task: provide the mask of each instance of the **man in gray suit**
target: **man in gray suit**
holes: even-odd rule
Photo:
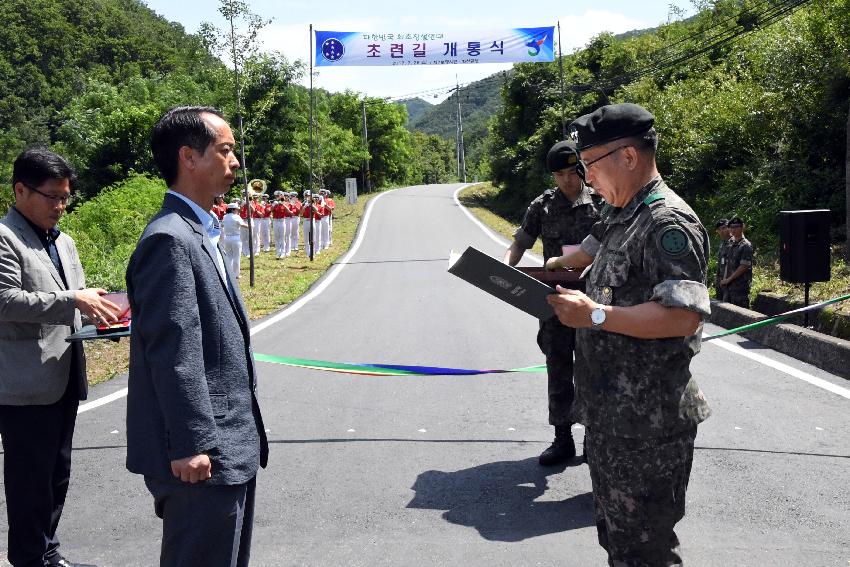
[[[20,154],[14,163],[12,180],[15,204],[0,222],[0,431],[4,452],[4,482],[8,520],[8,559],[13,566],[74,565],[60,555],[56,531],[66,497],[70,476],[72,438],[79,401],[88,397],[84,354],[80,342],[68,343],[65,339],[82,326],[81,315],[92,321],[114,322],[119,311],[118,306],[101,297],[105,290],[85,287],[84,276],[74,241],[55,227],[71,199],[71,190],[76,180],[73,169],[64,158],[43,147],[30,147]]]
[[[125,277],[133,315],[127,409],[128,470],[143,475],[154,500],[156,514],[164,520],[160,565],[244,566],[248,564],[253,518],[256,472],[267,463],[268,446],[256,395],[256,376],[251,348],[247,314],[234,275],[228,272],[218,245],[220,233],[217,218],[209,213],[215,196],[225,194],[234,181],[239,164],[234,154],[235,141],[230,128],[217,110],[206,107],[178,107],[167,112],[153,128],[152,147],[154,158],[169,189],[160,210],[146,227],[131,258]]]

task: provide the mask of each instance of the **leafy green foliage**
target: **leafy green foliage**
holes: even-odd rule
[[[65,231],[75,240],[87,280],[87,285],[91,287],[102,287],[109,290],[120,290],[125,288],[125,272],[129,259],[144,228],[152,216],[160,209],[166,188],[163,182],[143,175],[131,175],[127,180],[108,188],[92,199],[78,206],[60,222],[60,228]]]
[[[693,205],[706,223],[735,214],[747,220],[750,226],[748,234],[763,250],[775,250],[779,209],[831,208],[833,212],[833,237],[840,241],[845,217],[844,192],[846,129],[850,91],[850,0],[823,0],[806,6],[771,25],[762,28],[762,3],[714,0],[702,3],[702,12],[687,21],[665,25],[637,36],[615,37],[605,33],[593,39],[586,49],[562,59],[568,89],[563,111],[568,121],[609,102],[635,102],[654,112],[660,139],[658,167],[671,186]],[[552,182],[542,163],[547,149],[561,137],[558,64],[517,65],[502,91],[504,107],[492,124],[488,151],[493,181],[502,189],[498,201],[520,207]],[[750,31],[705,50],[712,37]]]

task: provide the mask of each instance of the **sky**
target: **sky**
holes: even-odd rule
[[[474,2],[467,0],[420,0],[411,2],[382,0],[361,1],[327,0],[320,2],[280,0],[247,0],[251,11],[273,21],[260,32],[261,50],[282,52],[291,62],[299,58],[307,64],[310,52],[309,24],[317,30],[327,30],[377,33],[388,30],[411,32],[427,29],[437,32],[496,30],[524,27],[561,26],[562,51],[565,55],[581,48],[594,36],[604,31],[615,33],[654,27],[669,20],[671,4],[677,5],[690,15],[693,11],[685,0],[580,0],[564,1],[540,0],[536,3],[525,0],[495,0]],[[467,84],[512,67],[504,64],[471,64],[467,65],[400,67],[320,67],[314,70],[314,85],[332,92],[350,90],[374,97],[405,98],[416,96],[435,104],[445,98],[456,83]],[[218,0],[142,0],[153,10],[167,19],[182,24],[188,33],[195,33],[205,20],[224,30],[226,21],[218,14]],[[309,84],[309,76],[306,72],[301,84]]]

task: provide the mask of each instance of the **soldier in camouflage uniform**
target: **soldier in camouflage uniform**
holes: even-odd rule
[[[727,254],[729,246],[730,233],[727,219],[723,218],[716,221],[716,232],[720,243],[717,258],[715,280],[714,284],[717,299],[722,300],[724,290],[720,283],[724,278],[727,259]]]
[[[608,105],[573,122],[581,158],[577,169],[609,204],[602,210],[602,220],[583,243],[581,251],[553,261],[546,266],[590,264],[585,293],[561,288],[549,299],[562,323],[577,328],[574,419],[586,426],[586,452],[593,488],[598,540],[609,555],[609,565],[619,567],[680,566],[682,562],[674,526],[684,516],[686,491],[691,467],[697,427],[711,412],[689,369],[690,360],[700,349],[702,322],[710,313],[706,276],[708,247],[708,234],[691,208],[665,185],[654,164],[657,141],[652,114],[635,104]]]
[[[734,217],[727,223],[731,234],[731,238],[726,252],[727,256],[724,278],[720,283],[724,291],[722,300],[744,308],[749,308],[749,298],[752,279],[752,269],[754,257],[753,246],[743,233],[745,224],[739,217]]]
[[[564,245],[579,245],[599,218],[598,211],[601,207],[601,198],[584,185],[575,172],[575,166],[578,158],[574,141],[563,141],[555,144],[547,154],[547,167],[553,174],[557,187],[545,191],[529,205],[521,225],[514,234],[514,241],[505,253],[504,261],[512,266],[517,264],[527,249],[531,248],[538,237],[542,239],[544,259],[562,255]],[[547,361],[549,423],[555,427],[555,440],[539,457],[540,465],[550,466],[564,462],[576,456],[576,450],[571,430],[572,422],[570,414],[574,397],[573,362],[575,330],[561,324],[555,316],[540,323],[537,342]]]

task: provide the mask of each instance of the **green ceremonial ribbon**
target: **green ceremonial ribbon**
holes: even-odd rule
[[[751,330],[775,324],[788,319],[796,315],[809,311],[819,310],[826,306],[844,301],[850,299],[850,294],[835,298],[813,305],[797,309],[772,317],[766,319],[728,330],[712,335],[703,337],[703,341],[711,340],[745,331]]]
[[[376,376],[459,376],[504,373],[535,372],[546,372],[545,364],[512,369],[492,369],[482,370],[421,366],[374,364],[340,363],[290,357],[284,357],[255,353],[254,357],[255,361],[309,369],[341,373]],[[797,309],[772,317],[736,328],[730,329],[714,335],[703,337],[703,340],[711,340],[741,332],[771,325],[782,321],[804,312],[817,310],[829,305],[850,299],[850,294],[842,296],[813,305]]]
[[[514,369],[500,369],[478,370],[436,367],[372,364],[339,363],[290,357],[280,357],[255,352],[254,357],[256,361],[310,369],[352,374],[379,376],[418,376],[473,375],[503,373],[530,372],[543,372],[547,369],[545,365],[540,365]]]

